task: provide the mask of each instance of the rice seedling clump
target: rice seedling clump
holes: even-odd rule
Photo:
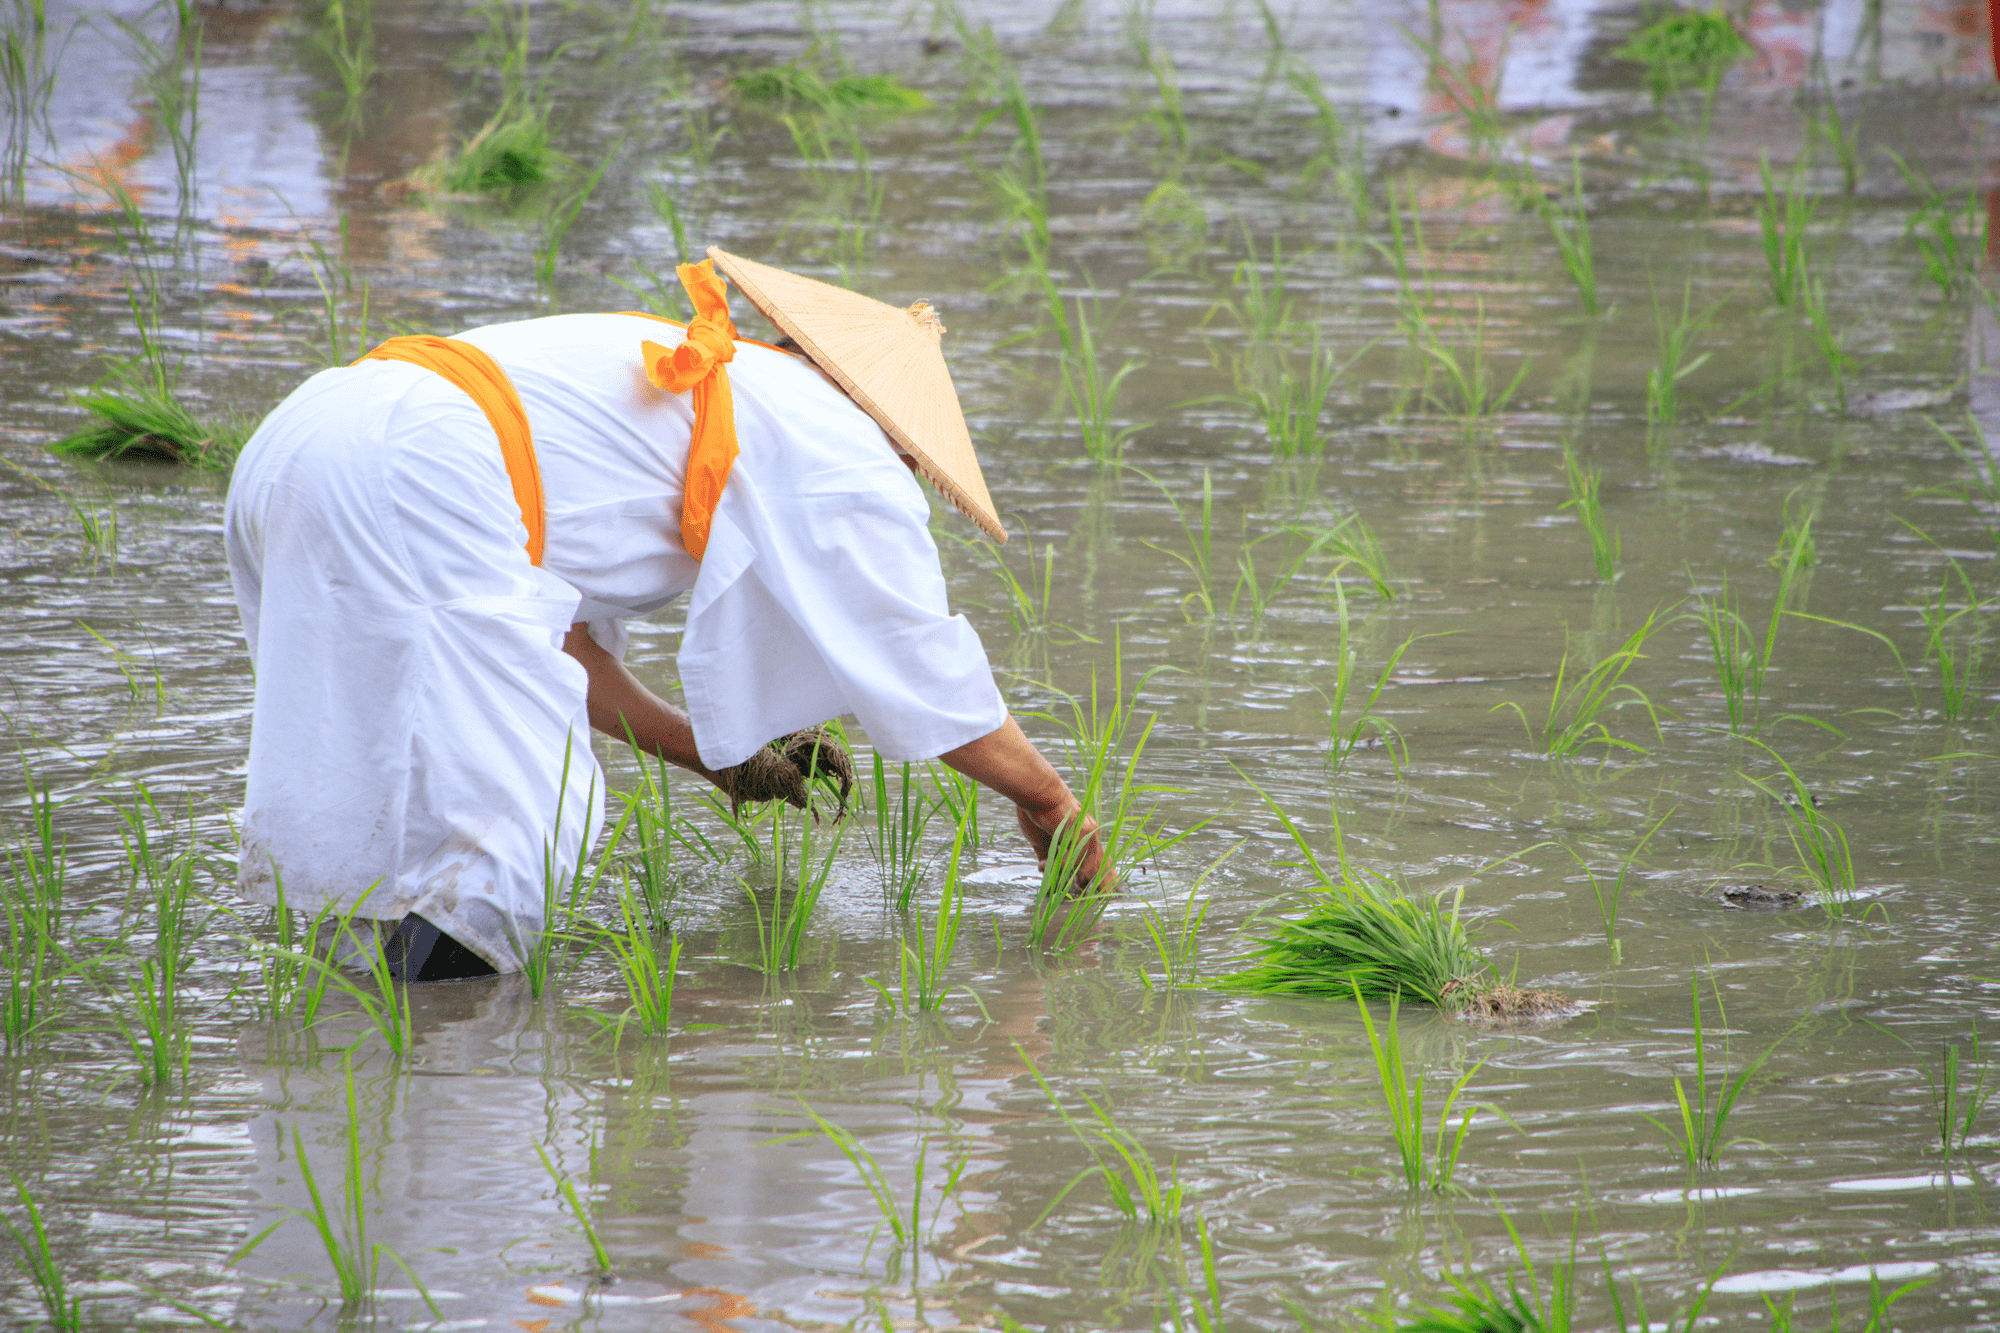
[[[532,109],[504,118],[497,118],[482,128],[438,174],[438,182],[445,192],[464,194],[510,189],[543,182],[553,175],[559,162],[549,142],[546,117]]]
[[[92,413],[92,424],[52,444],[53,451],[76,457],[103,459],[116,458],[157,460],[217,471],[229,471],[249,433],[235,422],[219,428],[206,427],[172,396],[152,391],[106,390],[77,394],[72,401]]]
[[[924,110],[931,104],[924,94],[891,75],[840,75],[829,80],[807,66],[783,65],[740,75],[731,80],[730,87],[743,99],[787,109],[799,105],[827,111],[897,113]]]
[[[1631,40],[1613,53],[1618,57],[1647,65],[1649,84],[1657,95],[1686,86],[1702,84],[1721,75],[1730,65],[1753,50],[1719,5],[1709,10],[1687,9],[1672,11],[1642,28]]]
[[[1461,898],[1413,897],[1379,886],[1350,880],[1320,889],[1306,912],[1280,922],[1274,932],[1253,942],[1250,967],[1212,983],[1222,988],[1285,995],[1416,999],[1453,1011],[1484,1017],[1510,1017],[1558,1008],[1563,1000],[1549,992],[1528,991],[1499,982],[1460,912]]]

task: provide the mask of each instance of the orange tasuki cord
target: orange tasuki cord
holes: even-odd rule
[[[525,547],[532,565],[541,565],[546,535],[544,494],[527,415],[518,394],[502,368],[486,353],[466,342],[430,335],[415,335],[391,338],[356,361],[375,359],[406,362],[437,373],[471,397],[492,425],[528,538]]]
[[[651,341],[643,341],[641,350],[647,377],[654,386],[673,394],[692,391],[694,422],[686,470],[681,532],[684,548],[698,560],[705,554],[713,516],[739,451],[730,385],[725,366],[735,356],[735,330],[728,313],[726,286],[709,259],[696,265],[679,265],[677,271],[696,313],[686,328],[686,341],[671,349]]]

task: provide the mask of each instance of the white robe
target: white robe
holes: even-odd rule
[[[680,545],[679,520],[692,417],[689,400],[654,389],[643,376],[641,341],[678,342],[679,330],[631,315],[574,315],[487,327],[461,335],[505,368],[527,411],[546,497],[543,566],[528,563],[523,525],[491,426],[469,397],[431,370],[378,360],[316,374],[267,417],[236,465],[225,519],[229,561],[257,679],[243,827],[241,886],[250,898],[314,912],[329,901],[385,921],[417,911],[504,970],[541,931],[546,878],[573,871],[602,828],[604,778],[589,747],[583,667],[559,649],[572,622],[622,656],[625,620],[692,590],[678,666],[698,747],[710,768],[735,764],[776,735],[851,713],[889,760],[929,758],[992,732],[1007,716],[976,631],[949,611],[924,494],[880,428],[817,370],[797,358],[742,343],[729,369],[740,450],[699,563]]]

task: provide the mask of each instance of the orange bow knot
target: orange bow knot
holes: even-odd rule
[[[641,352],[647,377],[655,387],[674,394],[692,391],[694,414],[680,530],[685,548],[699,560],[705,553],[713,514],[739,450],[734,427],[733,402],[725,365],[734,359],[736,331],[728,313],[727,288],[710,259],[699,264],[678,266],[677,273],[693,305],[694,317],[686,327],[686,341],[671,349],[651,341],[642,342]]]

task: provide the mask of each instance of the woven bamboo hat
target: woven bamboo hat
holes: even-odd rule
[[[944,323],[926,301],[901,309],[849,290],[744,259],[711,246],[706,254],[772,323],[788,335],[863,408],[901,448],[913,457],[921,474],[982,530],[1002,544],[1008,539],[983,479],[941,347]]]

